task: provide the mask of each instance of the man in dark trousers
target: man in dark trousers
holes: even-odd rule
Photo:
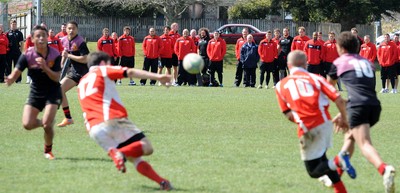
[[[8,65],[6,69],[6,75],[7,75],[11,74],[12,68],[12,63],[14,63],[14,68],[21,54],[21,47],[24,39],[23,38],[23,34],[17,28],[17,24],[16,20],[11,20],[10,23],[10,29],[7,33],[7,37],[9,42],[9,50],[7,54],[7,63]],[[16,81],[16,83],[20,83],[21,81],[21,76],[19,76]]]
[[[278,44],[278,60],[279,76],[279,80],[281,80],[285,77],[287,76],[287,57],[291,50],[291,46],[294,38],[289,35],[289,30],[288,28],[284,28],[283,31],[283,35],[280,40]]]
[[[238,61],[237,66],[236,64],[236,69],[234,86],[239,87],[240,84],[242,80],[243,72],[243,64],[242,64],[240,59],[241,57],[241,49],[244,43],[245,45],[247,36],[249,33],[247,28],[243,28],[242,33],[242,37],[237,40],[235,47],[235,54]],[[243,81],[246,82],[246,80]]]
[[[243,65],[244,75],[244,81],[245,87],[255,87],[256,81],[256,72],[257,64],[260,59],[260,57],[258,53],[258,47],[255,43],[252,35],[247,35],[246,39],[247,39],[246,43],[242,46],[240,54],[240,61]]]

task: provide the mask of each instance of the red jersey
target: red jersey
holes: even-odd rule
[[[377,55],[379,63],[382,67],[388,67],[394,65],[396,61],[397,58],[398,60],[397,51],[397,46],[392,42],[387,42],[389,43],[383,42],[379,45],[379,47],[377,53]]]
[[[359,55],[365,58],[371,62],[372,63],[374,63],[377,55],[376,45],[370,42],[369,43],[365,43],[361,45]]]
[[[246,40],[242,37],[238,39],[235,46],[235,54],[237,59],[240,60],[240,57],[241,49],[244,43],[246,43]]]
[[[168,35],[163,34],[160,38],[162,43],[163,48],[160,52],[160,57],[163,58],[172,58],[172,54],[174,53],[174,43],[172,38]]]
[[[54,36],[57,38],[61,40],[63,37],[67,36],[67,32],[64,32],[62,31],[58,33]]]
[[[173,32],[175,31],[171,30],[168,35],[171,37],[173,44],[174,47],[175,45],[175,44],[177,40],[177,39],[181,37],[179,33],[177,32]]]
[[[61,42],[60,39],[59,39],[54,36],[53,37],[49,36],[48,37],[48,44],[49,46],[54,48],[60,52],[60,54],[63,50],[63,47]]]
[[[6,34],[4,33],[0,33],[0,54],[4,55],[5,54],[6,54],[9,49],[8,46],[9,46],[9,42]]]
[[[106,53],[111,57],[117,57],[118,55],[118,54],[115,48],[115,44],[113,39],[109,36],[105,37],[106,36],[102,36],[97,42],[97,49],[98,51],[102,51]]]
[[[276,43],[276,45],[279,45],[279,43],[281,39],[281,37],[275,37],[271,39],[273,40],[272,41]]]
[[[116,89],[116,85],[114,81],[118,79],[124,78],[124,73],[129,68],[117,66],[95,66],[90,68],[89,72],[81,79],[78,88],[78,96],[81,107],[83,112],[83,116],[85,120],[86,127],[88,131],[94,126],[104,122],[108,120],[119,118],[127,118],[127,112],[123,105],[121,100]]]
[[[131,35],[126,36],[124,33],[123,35],[119,37],[118,41],[118,45],[119,55],[120,56],[130,57],[135,56],[135,42],[134,37],[130,36]]]
[[[331,119],[328,109],[329,105],[329,100],[335,101],[340,95],[336,89],[321,76],[307,72],[304,68],[294,67],[290,69],[290,75],[278,82],[275,89],[278,101],[282,112],[292,112],[296,123],[298,124],[298,136],[299,138],[305,133],[322,124]]]
[[[178,57],[178,60],[183,60],[184,57],[189,53],[196,53],[197,51],[197,49],[192,39],[193,38],[187,37],[181,37],[179,38],[178,38],[175,44],[174,51]]]
[[[311,39],[307,36],[302,36],[304,37],[299,36],[295,36],[293,39],[291,47],[291,51],[298,50],[304,50],[304,47],[307,41],[308,41]]]
[[[193,37],[191,35],[191,37],[193,40],[196,47],[198,47],[199,41],[199,37],[195,37],[197,36]]]
[[[226,41],[221,38],[219,38],[216,40],[213,38],[209,40],[207,48],[207,54],[209,58],[210,61],[221,61],[223,60],[226,53]]]
[[[277,58],[278,51],[276,42],[272,40],[268,41],[269,40],[265,39],[261,41],[258,47],[258,53],[260,56],[261,61],[267,63],[273,62],[275,58]],[[279,40],[278,41],[279,43]]]
[[[304,48],[304,52],[306,53],[307,57],[307,63],[310,65],[318,65],[321,63],[322,57],[322,53],[323,45],[320,41],[316,40],[310,40],[308,41],[307,41]]]
[[[28,48],[35,46],[34,45],[32,41],[32,38],[30,34],[26,37],[25,47],[24,45],[24,47],[25,51],[29,49]]]
[[[118,58],[119,54],[118,43],[118,37],[117,39],[113,39],[114,42],[115,52]]]
[[[155,59],[159,57],[160,56],[160,52],[162,49],[162,44],[161,39],[157,36],[156,35],[152,37],[152,36],[149,35],[144,38],[142,46],[144,54],[145,57],[151,59]]]
[[[334,40],[332,41],[328,40],[323,44],[322,53],[322,60],[325,62],[333,63],[334,60],[339,57],[339,55],[337,51],[336,45],[336,41]]]

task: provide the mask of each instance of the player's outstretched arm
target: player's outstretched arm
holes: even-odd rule
[[[159,74],[149,72],[137,69],[135,69],[131,68],[133,69],[128,69],[127,74],[129,78],[133,78],[148,79],[157,80],[163,85],[169,87],[171,84],[171,75]]]
[[[7,86],[11,86],[22,73],[18,68],[14,68],[13,72],[10,75],[6,77],[5,82]]]

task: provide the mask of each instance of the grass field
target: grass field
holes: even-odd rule
[[[171,180],[176,192],[227,193],[308,193],[333,192],[333,190],[325,188],[316,180],[308,177],[299,155],[295,125],[285,120],[277,105],[273,89],[232,88],[234,69],[233,65],[227,65],[224,71],[224,88],[176,87],[171,88],[144,86],[131,87],[124,85],[118,86],[118,90],[132,120],[142,129],[152,142],[156,152],[151,156],[143,158],[150,162],[159,174]],[[121,174],[117,172],[112,161],[95,142],[90,139],[86,133],[75,89],[67,94],[75,124],[65,128],[55,128],[56,133],[53,151],[57,160],[50,161],[43,158],[43,129],[27,131],[22,128],[21,123],[22,108],[29,91],[28,84],[16,84],[9,88],[0,87],[1,110],[0,125],[0,192],[83,192],[158,192],[158,185],[138,174],[132,165],[128,163],[127,174]],[[374,144],[384,159],[395,166],[399,172],[400,163],[398,146],[400,120],[398,115],[400,100],[399,95],[389,94],[379,94],[383,109],[380,122],[371,130]],[[357,170],[358,176],[354,181],[345,174],[342,178],[349,192],[362,193],[374,193],[383,192],[382,179],[374,168],[365,160],[357,149],[352,161]],[[336,134],[334,141],[334,147],[327,152],[330,158],[339,151],[342,141],[342,134]],[[55,121],[59,122],[64,116],[59,110]],[[142,60],[141,56],[136,56],[138,67]],[[332,114],[337,112],[332,105]]]

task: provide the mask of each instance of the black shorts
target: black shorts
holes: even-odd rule
[[[316,65],[308,64],[307,69],[308,72],[316,74],[322,74],[322,69],[320,64]]]
[[[124,142],[119,144],[117,147],[117,149],[124,147],[135,142],[139,141],[144,138],[145,138],[145,136],[142,132],[140,133],[139,133],[133,136]]]
[[[130,57],[122,56],[120,60],[120,66],[131,68],[134,68],[135,66],[135,61],[134,56]]]
[[[167,68],[171,68],[172,66],[172,58],[161,58],[161,62],[159,63],[159,67],[161,68],[165,67]]]
[[[223,61],[210,61],[210,65],[209,67],[210,71],[216,71],[218,73],[223,73]]]
[[[38,109],[40,111],[42,111],[45,107],[45,106],[49,104],[53,104],[59,106],[57,107],[58,109],[62,101],[61,87],[60,89],[59,87],[58,91],[50,92],[49,93],[46,97],[38,97],[32,96],[30,95],[27,100],[26,103],[27,104]]]
[[[265,71],[263,72],[271,73],[273,72],[275,68],[274,69],[275,65],[274,62],[267,63],[265,62],[261,62],[260,67],[260,71]]]
[[[396,77],[396,66],[394,65],[386,67],[381,67],[381,78],[382,80],[394,78]]]
[[[381,111],[381,106],[369,106],[365,105],[363,106],[359,106],[351,107],[347,108],[349,119],[350,128],[353,128],[362,124],[366,124],[366,123],[370,124],[370,128],[371,127],[376,124],[379,120]]]
[[[84,75],[82,75],[78,73],[77,73],[74,71],[69,71],[66,77],[72,80],[78,84],[79,84],[80,80]]]
[[[178,56],[176,54],[172,54],[172,66],[178,66]]]
[[[280,54],[278,57],[277,61],[278,65],[278,69],[281,70],[286,70],[287,68],[287,56],[283,54]]]
[[[400,75],[400,62],[399,62],[395,64],[396,70],[396,75]]]

